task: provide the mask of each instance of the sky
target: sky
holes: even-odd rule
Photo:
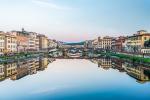
[[[125,36],[134,34],[137,31],[142,29],[146,30],[150,32],[150,0],[0,0],[0,31],[22,30],[20,29],[23,28],[28,31],[31,31],[44,34],[48,36],[49,38],[54,39],[61,41],[68,42],[75,42],[92,39],[96,38],[99,36],[119,36],[121,35]]]

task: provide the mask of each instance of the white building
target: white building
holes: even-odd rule
[[[97,41],[98,39],[97,48],[107,50],[105,49],[110,49],[108,50],[112,49],[112,39],[114,38],[108,36],[101,38],[102,37],[98,37]]]
[[[92,41],[92,44],[94,48],[98,48],[98,39],[96,39]]]
[[[141,53],[146,54],[150,54],[150,48],[142,48],[141,51]]]
[[[36,36],[35,42],[36,50],[37,51],[39,51],[39,40],[40,42],[39,37]]]
[[[38,44],[39,41],[37,37],[37,33],[33,32],[29,32],[29,34],[28,39],[29,37],[28,46],[28,51],[37,51],[37,46],[39,43]],[[36,44],[37,44],[37,45],[36,46]]]

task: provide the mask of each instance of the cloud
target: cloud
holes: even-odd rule
[[[59,5],[56,4],[49,1],[50,2],[48,2],[41,0],[34,0],[32,1],[35,5],[36,4],[42,7],[46,7],[58,10],[68,10],[72,9],[72,8]]]

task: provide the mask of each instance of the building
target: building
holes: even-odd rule
[[[125,37],[120,36],[120,37],[112,39],[112,50],[116,52],[120,52],[124,51],[124,49]]]
[[[1,31],[0,34],[0,55],[3,55],[4,54],[5,46],[5,33]]]
[[[137,31],[137,33],[132,36],[128,36],[126,40],[127,44],[126,42],[126,51],[129,52],[133,52],[140,53],[142,48],[144,48],[144,45],[145,41],[149,40],[150,38],[150,33],[148,33],[148,32],[144,30],[139,30],[141,31]]]
[[[98,45],[98,39],[94,39],[93,41],[92,39],[92,44],[94,48],[94,49],[99,48]]]
[[[58,44],[56,40],[48,39],[48,48],[57,48]]]
[[[39,41],[40,43],[39,38],[37,34],[35,41],[36,52],[37,51],[39,51]]]
[[[24,31],[24,29],[21,30],[23,31],[12,31],[11,34],[15,35],[17,39],[17,51],[18,53],[27,51],[28,47],[28,40],[29,42],[28,38],[28,34],[29,36],[28,32]]]
[[[37,51],[37,45],[35,45],[40,43],[36,43],[40,41],[37,41],[37,33],[33,32],[29,32],[28,41],[28,49],[26,50],[31,51]]]
[[[17,38],[17,49],[18,53],[22,52],[31,51],[39,51],[39,38],[37,36],[38,34],[34,32],[28,32],[23,29],[21,30],[23,31],[12,31],[11,34],[16,36]]]
[[[149,54],[150,56],[150,48],[141,48],[141,53],[145,54]]]
[[[16,36],[9,33],[6,33],[5,38],[5,53],[9,54],[12,53],[16,53],[17,51],[17,40]]]
[[[16,65],[18,65],[16,69],[16,73],[11,76],[11,80],[17,80],[24,77],[29,74],[28,71],[28,65],[27,61],[22,61],[24,62],[20,62]]]
[[[84,46],[86,48],[93,48],[93,44],[91,43],[94,41],[90,40],[86,40],[88,41],[85,41]]]
[[[107,50],[111,50],[112,46],[112,39],[114,38],[107,36],[102,38],[100,37],[98,37],[98,46],[96,46],[100,49]]]
[[[39,34],[38,36],[39,40],[39,49],[42,51],[47,51],[48,49],[48,37],[44,36],[46,35]]]
[[[111,43],[112,47],[112,51],[113,51],[117,50],[115,48],[117,37],[113,37],[115,38],[112,38],[112,45]]]

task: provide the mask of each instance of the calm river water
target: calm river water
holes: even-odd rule
[[[10,63],[0,64],[0,100],[61,100],[101,100],[115,100],[113,99],[120,100],[150,100],[150,66],[146,66],[127,63],[122,61],[118,59],[105,58],[93,59],[56,59],[41,57]]]

